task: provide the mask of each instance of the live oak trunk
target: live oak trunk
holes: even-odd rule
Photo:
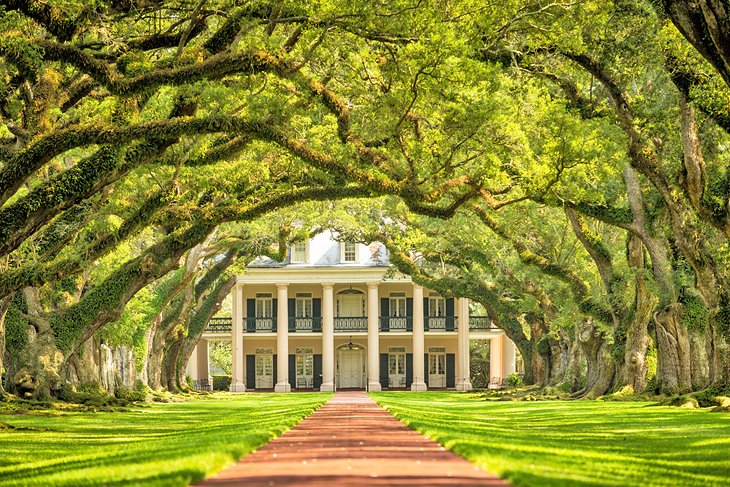
[[[616,365],[610,351],[610,347],[603,333],[592,322],[588,322],[577,332],[577,338],[580,343],[586,358],[587,367],[586,376],[586,384],[584,388],[576,394],[579,397],[587,399],[594,399],[610,391],[614,383],[616,372]]]
[[[547,326],[542,316],[534,315],[528,315],[527,319],[529,323],[531,331],[531,335],[530,339],[531,349],[530,359],[531,365],[531,383],[542,386],[547,385],[550,377],[552,356],[551,352],[550,341],[547,335]]]
[[[12,326],[12,353],[8,355],[6,367],[8,390],[26,399],[48,399],[52,392],[58,390],[62,383],[62,373],[65,356],[56,345],[55,336],[47,320],[40,316],[42,309],[38,303],[33,289],[24,289],[22,293],[16,295],[6,314],[6,325]]]
[[[624,348],[623,365],[619,373],[618,383],[631,386],[636,393],[643,391],[647,384],[647,365],[646,356],[650,341],[648,334],[648,325],[656,303],[656,298],[649,292],[644,275],[644,247],[640,239],[636,235],[631,235],[628,242],[628,259],[630,267],[635,270],[634,283],[635,295],[634,299],[633,312],[625,318],[625,341]]]
[[[0,399],[5,396],[4,380],[5,376],[4,362],[6,341],[5,340],[5,318],[13,297],[0,298]]]
[[[585,360],[580,342],[577,337],[572,339],[567,331],[563,329],[559,331],[560,336],[559,340],[553,344],[553,357],[560,357],[552,362],[556,365],[552,370],[551,379],[551,384],[557,388],[566,391],[574,393],[579,390],[580,381],[583,375],[583,371]]]
[[[657,346],[657,365],[656,380],[659,392],[669,394],[679,394],[688,392],[692,390],[691,354],[689,333],[686,327],[681,321],[681,304],[670,304],[660,311],[654,314],[654,321],[656,326]]]

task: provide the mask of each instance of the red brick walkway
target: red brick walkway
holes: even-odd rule
[[[234,466],[199,484],[206,486],[342,486],[383,485],[454,486],[475,485],[504,486],[508,484],[440,446],[435,442],[410,429],[376,404],[364,392],[338,392],[335,397],[292,429],[246,457]]]

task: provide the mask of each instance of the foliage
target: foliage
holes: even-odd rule
[[[516,372],[511,374],[506,378],[508,386],[513,387],[517,387],[523,384],[523,378],[521,374],[520,374]]]
[[[225,373],[230,375],[232,372],[232,345],[230,341],[225,341],[220,340],[209,342],[209,359],[210,363],[220,369]]]
[[[227,391],[229,390],[232,379],[231,375],[212,375],[213,381],[212,387],[214,391]]]

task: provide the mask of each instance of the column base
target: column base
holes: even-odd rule
[[[415,379],[411,386],[411,391],[427,391],[427,386],[424,381],[423,383],[422,381],[416,382]]]
[[[241,393],[246,392],[246,388],[244,383],[242,382],[235,382],[237,383],[232,382],[229,389],[229,392],[236,393]]]
[[[291,392],[291,387],[289,383],[287,382],[283,382],[285,383],[279,383],[275,385],[274,392],[280,393]]]
[[[320,392],[335,392],[335,387],[334,382],[330,382],[328,383],[323,383],[320,387]]]
[[[473,389],[473,387],[470,381],[465,381],[456,384],[455,389],[458,391],[469,391]]]
[[[368,391],[371,392],[379,392],[382,390],[381,385],[379,381],[372,381],[368,383]]]

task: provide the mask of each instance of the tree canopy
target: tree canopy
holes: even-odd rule
[[[184,387],[184,370],[193,346],[231,288],[233,275],[256,255],[283,256],[289,244],[323,228],[335,228],[355,239],[384,241],[396,268],[446,295],[472,298],[515,343],[526,362],[526,379],[543,385],[556,384],[587,398],[628,386],[675,394],[728,385],[730,374],[730,290],[728,286],[730,91],[730,20],[721,0],[651,2],[647,0],[556,2],[510,0],[498,6],[469,1],[326,2],[211,0],[0,1],[0,364],[5,370],[3,387],[34,398],[57,393],[70,384],[99,381],[112,390],[116,381],[99,376],[103,353],[134,364],[133,380],[155,389]]]

